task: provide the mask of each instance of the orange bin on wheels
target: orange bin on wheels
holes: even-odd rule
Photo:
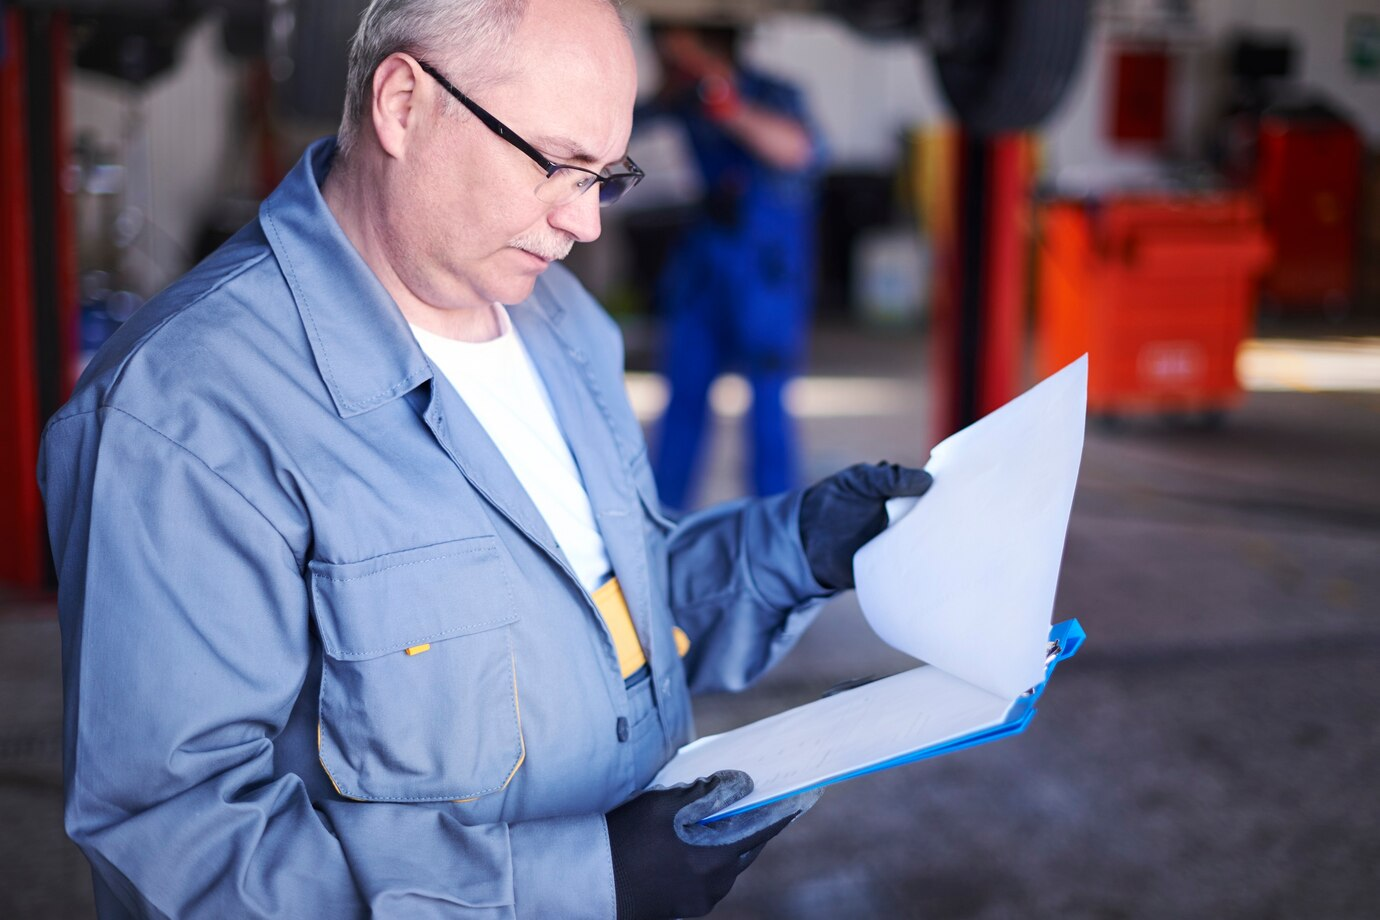
[[[1039,216],[1040,241],[1037,268],[1037,363],[1040,376],[1047,376],[1085,352],[1089,353],[1088,413],[1109,422],[1123,416],[1154,414],[1212,425],[1242,398],[1235,362],[1238,349],[1253,325],[1258,277],[1268,264],[1270,251],[1254,199],[1238,194],[1108,197],[1095,202],[1053,201],[1041,205]]]

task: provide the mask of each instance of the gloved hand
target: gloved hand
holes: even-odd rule
[[[618,920],[645,920],[704,916],[727,894],[739,874],[751,864],[767,842],[812,804],[817,794],[780,818],[772,806],[701,826],[697,822],[749,794],[753,781],[742,771],[724,770],[690,784],[644,792],[606,814],[615,884]]]
[[[887,522],[885,503],[888,498],[903,496],[922,496],[934,481],[928,472],[884,462],[873,465],[856,464],[820,481],[806,490],[802,498],[799,527],[805,554],[815,579],[826,588],[841,589],[855,587],[852,562],[854,554],[866,543],[885,529]]]

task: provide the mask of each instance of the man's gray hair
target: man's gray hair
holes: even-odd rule
[[[527,6],[527,0],[373,0],[364,12],[350,45],[344,107],[338,135],[339,154],[347,155],[356,142],[361,125],[367,123],[375,70],[389,55],[400,52],[431,59],[438,67],[449,67],[448,78],[469,89],[493,79],[501,72],[505,49],[516,31]]]
[[[389,55],[401,52],[424,58],[444,69],[449,80],[469,92],[503,78],[508,47],[526,11],[528,0],[372,0],[364,12],[350,45],[344,107],[338,134],[338,156],[347,157],[356,143],[362,125],[368,123],[375,70]],[[607,0],[609,6],[622,18],[618,0]],[[443,106],[459,106],[449,95],[443,95]]]

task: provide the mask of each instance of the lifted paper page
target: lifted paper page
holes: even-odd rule
[[[754,780],[754,792],[731,807],[733,813],[862,772],[902,756],[1001,724],[1011,703],[927,665],[831,696],[722,734],[705,737],[684,747],[653,781],[653,787],[692,781],[726,767],[746,771]]]
[[[913,508],[857,553],[853,561],[860,606],[876,633],[890,645],[1009,701],[1044,680],[1046,650],[1059,568],[1083,446],[1086,409],[1087,361],[1086,355],[1011,402],[935,446],[926,468],[935,476],[934,485]]]

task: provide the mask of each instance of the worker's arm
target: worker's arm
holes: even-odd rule
[[[774,169],[785,172],[803,172],[816,166],[820,161],[821,142],[801,114],[788,105],[785,110],[769,107],[759,102],[745,100],[739,96],[735,84],[718,79],[706,79],[698,92],[694,87],[682,89],[685,98],[667,100],[658,97],[638,105],[634,113],[634,124],[640,129],[660,120],[674,117],[686,105],[700,105],[722,129],[755,156]]]
[[[302,696],[316,640],[310,621],[304,558],[252,503],[199,457],[131,415],[109,408],[56,420],[45,436],[40,466],[59,577],[64,659],[67,831],[90,859],[98,878],[132,915],[162,917],[498,917],[615,916],[615,893],[604,817],[589,815],[513,824],[465,826],[454,803],[312,802],[298,777],[275,770],[275,745],[295,705],[316,706]],[[228,453],[218,463],[233,468],[237,458]]]
[[[766,672],[792,647],[812,621],[823,599],[838,590],[853,587],[852,556],[886,526],[885,501],[892,496],[921,496],[932,482],[928,473],[891,464],[857,465],[830,476],[804,491],[719,505],[686,517],[670,531],[668,539],[672,615],[692,641],[686,662],[689,684],[694,690],[742,689]]]
[[[817,144],[803,117],[803,107],[799,102],[798,94],[781,89],[773,95],[794,97],[791,101],[776,99],[774,105],[743,97],[739,91],[735,75],[728,73],[708,75],[699,82],[698,93],[706,114],[745,148],[772,168],[786,172],[800,172],[809,168],[817,159]]]
[[[802,94],[791,85],[742,72],[722,51],[712,50],[692,29],[674,29],[658,37],[657,44],[663,65],[663,85],[659,97],[681,107],[691,96],[704,115],[766,165],[782,172],[804,172],[820,163],[822,145],[811,127]]]
[[[743,689],[762,676],[793,646],[817,614],[823,601],[833,592],[816,581],[803,550],[798,529],[801,492],[793,492],[770,497],[725,503],[688,515],[668,530],[667,543],[669,558],[669,597],[673,617],[692,641],[685,662],[691,690]]]

